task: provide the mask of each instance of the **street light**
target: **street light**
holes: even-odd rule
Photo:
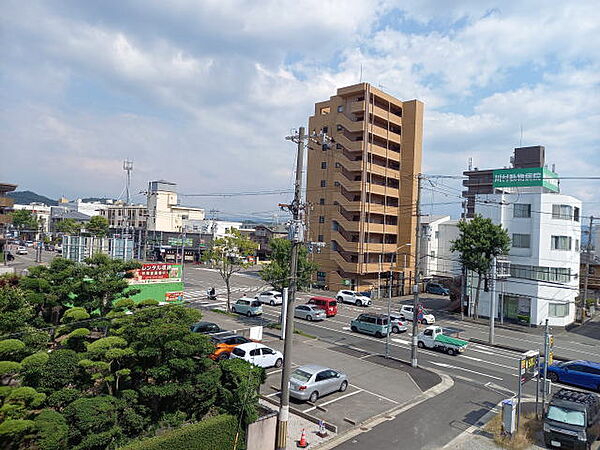
[[[411,243],[407,243],[397,247],[392,255],[392,259],[389,273],[390,275],[388,283],[388,303],[387,307],[388,323],[386,338],[385,355],[386,358],[389,358],[390,332],[391,332],[391,318],[390,320],[391,312],[392,284],[393,280],[392,269],[393,269],[394,261],[397,260],[396,256],[398,251],[402,248],[411,246]],[[402,267],[406,268],[406,253],[405,255],[404,266]]]

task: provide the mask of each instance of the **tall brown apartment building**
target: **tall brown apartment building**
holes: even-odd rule
[[[327,244],[313,257],[319,268],[316,280],[332,289],[363,289],[377,286],[379,273],[394,270],[395,285],[408,284],[414,269],[414,257],[404,257],[414,253],[416,218],[417,175],[421,170],[423,123],[423,103],[417,100],[403,102],[366,83],[341,88],[329,100],[316,103],[314,115],[309,118],[309,133],[325,132],[332,140],[329,146],[310,145],[308,153],[307,186],[307,200],[310,206],[307,216],[309,240]]]

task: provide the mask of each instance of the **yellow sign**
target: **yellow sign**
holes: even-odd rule
[[[552,365],[553,363],[553,352],[549,352],[548,357],[548,365]]]

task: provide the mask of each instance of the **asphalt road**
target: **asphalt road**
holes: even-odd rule
[[[451,389],[401,414],[395,419],[384,423],[342,445],[341,448],[367,449],[380,448],[439,448],[476,422],[492,407],[503,399],[513,396],[517,389],[519,352],[471,343],[466,353],[458,356],[450,356],[436,351],[419,350],[419,366],[440,371],[453,377],[455,384]],[[329,343],[359,350],[369,354],[383,354],[385,350],[385,340],[350,332],[349,322],[366,309],[344,304],[339,306],[339,312],[337,316],[318,323],[296,320],[296,327]],[[186,270],[186,283],[187,299],[198,307],[221,308],[225,305],[222,282],[217,272],[195,267]],[[555,352],[568,358],[600,360],[600,353],[596,350],[597,340],[582,333],[561,332],[556,334]],[[526,349],[541,349],[542,339],[538,332],[528,333],[498,328],[496,332],[496,342]],[[455,317],[434,312],[438,317],[438,325],[460,330],[461,337],[487,339],[487,328],[477,323],[459,321]],[[237,275],[233,279],[234,299],[244,294],[254,296],[258,291],[270,289],[262,281],[253,276]],[[411,337],[410,332],[391,336],[390,355],[404,361],[410,361],[410,343]],[[263,317],[240,320],[248,324],[263,324],[279,319],[280,307],[264,306]],[[210,302],[206,300],[205,292],[211,285],[216,287],[218,300]],[[387,303],[376,301],[368,310],[384,313],[387,309]],[[524,386],[523,394],[530,397],[535,395],[535,386],[533,381]],[[439,303],[442,299],[432,296],[423,303]],[[395,299],[392,309],[397,311],[402,300]],[[311,296],[303,292],[299,297],[299,301],[305,301]]]

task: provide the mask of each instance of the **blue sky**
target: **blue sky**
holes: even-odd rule
[[[418,98],[425,103],[423,166],[424,173],[458,175],[465,169],[469,156],[479,168],[505,166],[523,131],[523,145],[545,145],[548,159],[562,175],[597,175],[600,171],[600,45],[600,12],[596,2],[494,1],[485,0],[397,2],[385,0],[267,0],[259,2],[236,0],[173,0],[169,2],[126,0],[118,2],[59,0],[53,2],[6,0],[1,19],[0,132],[3,160],[0,178],[53,197],[118,196],[123,187],[122,159],[134,159],[134,192],[142,192],[148,180],[162,178],[177,182],[181,193],[239,192],[286,188],[293,182],[294,146],[284,140],[290,129],[305,124],[315,102],[329,98],[338,87],[358,82],[362,65],[363,79],[404,100]],[[222,211],[222,215],[269,217],[289,195],[222,198],[189,197],[183,201]],[[430,212],[457,212],[460,186],[447,181],[447,185],[425,195]],[[599,213],[598,181],[564,181],[562,191],[580,197],[589,213]]]

